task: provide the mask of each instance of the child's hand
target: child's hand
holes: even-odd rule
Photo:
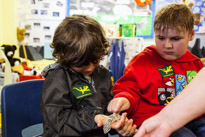
[[[94,119],[98,127],[102,127],[101,126],[105,125],[106,121],[108,118],[108,116],[101,114],[99,114],[95,116]]]
[[[114,113],[119,113],[128,109],[129,109],[130,105],[130,103],[128,99],[124,97],[118,97],[120,98],[115,98],[111,100],[107,108],[108,111]]]
[[[127,116],[127,113],[123,113],[121,116],[121,117],[118,121],[114,122],[111,124],[111,128],[116,130],[117,132],[123,136],[130,136],[134,134],[134,132],[135,134],[137,130],[136,129],[136,125],[133,125],[133,121],[132,119],[128,120],[126,116]],[[105,115],[100,114],[98,115],[96,115],[95,118],[95,122],[96,122],[98,127],[104,126],[106,124],[107,120],[110,117]]]
[[[133,120],[131,119],[129,119],[125,116],[127,116],[127,113],[123,113],[121,116],[120,120],[117,121],[112,124],[111,127],[117,131],[117,132],[123,136],[130,136],[134,134],[135,133],[137,133],[136,125],[133,125]]]

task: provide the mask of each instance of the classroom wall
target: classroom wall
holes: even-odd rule
[[[3,22],[2,24],[2,19],[3,13],[2,15],[3,11],[3,7],[2,9],[3,5],[2,2],[3,4],[3,0],[0,0],[0,30],[4,29],[3,28],[3,24],[2,26]],[[0,46],[3,42],[3,38],[2,40],[3,34],[3,33],[4,32],[0,31]]]
[[[0,35],[0,45],[5,44],[13,44],[17,45],[16,28],[18,25],[17,7],[16,7],[18,4],[18,0],[0,0]],[[200,38],[201,40],[200,45],[202,46],[200,47],[205,46],[205,38],[204,40],[205,34],[196,34],[196,36],[194,40],[189,43],[191,44],[188,44],[192,47],[194,45],[196,38]],[[145,45],[149,45],[154,43],[154,39],[146,39]],[[18,52],[16,52],[15,56],[18,56]]]
[[[0,44],[6,44],[17,45],[17,41],[16,28],[18,26],[17,9],[17,0],[0,0],[0,32]],[[16,52],[15,56],[17,56],[16,54],[19,52]]]

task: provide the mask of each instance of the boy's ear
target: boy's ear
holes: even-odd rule
[[[193,29],[190,36],[190,41],[192,41],[194,39],[195,35],[195,30]]]

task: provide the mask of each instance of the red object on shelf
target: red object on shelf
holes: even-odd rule
[[[151,4],[149,3],[153,0],[136,0],[134,1],[138,4],[136,5],[143,6],[147,6],[149,4]]]
[[[45,79],[40,75],[36,75],[38,76],[34,75],[19,75],[20,79],[20,81],[30,80],[35,79]]]

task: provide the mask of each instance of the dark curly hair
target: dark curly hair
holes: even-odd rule
[[[108,41],[105,36],[105,33],[102,27],[97,21],[90,17],[85,15],[73,15],[65,18],[63,21],[57,28],[54,35],[53,42],[51,45],[51,48],[54,48],[53,55],[62,66],[68,66],[80,67],[88,65],[91,63],[95,64],[95,62],[96,64],[100,58],[101,60],[103,56],[108,54],[108,51],[110,46]]]

